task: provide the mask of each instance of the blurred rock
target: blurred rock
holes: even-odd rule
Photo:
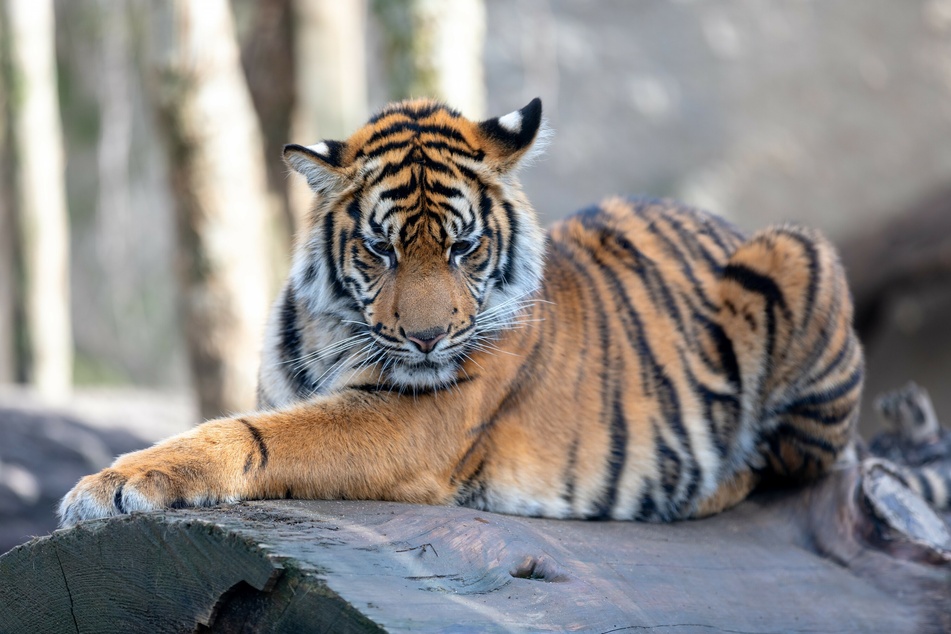
[[[0,553],[35,536],[43,535],[57,526],[55,511],[60,499],[81,477],[108,466],[117,455],[146,447],[156,440],[185,429],[197,419],[189,413],[188,400],[178,397],[138,391],[80,393],[72,403],[55,409],[47,407],[29,392],[4,388],[0,393]]]

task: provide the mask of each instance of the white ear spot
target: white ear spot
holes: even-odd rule
[[[514,111],[499,118],[498,121],[499,125],[506,129],[508,131],[514,134],[518,134],[520,132],[522,124],[522,115],[520,111]]]
[[[320,155],[325,156],[329,156],[329,146],[324,142],[320,142],[314,145],[307,146],[308,149]]]

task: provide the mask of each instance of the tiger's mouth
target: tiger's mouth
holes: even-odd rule
[[[384,375],[398,387],[433,389],[451,385],[458,381],[458,375],[462,359],[461,355],[451,355],[443,358],[432,358],[416,359],[402,358],[393,360],[389,363],[383,361]]]

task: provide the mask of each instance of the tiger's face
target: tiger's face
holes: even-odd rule
[[[544,240],[536,218],[512,174],[537,139],[541,123],[541,106],[538,100],[507,116],[476,123],[437,103],[423,99],[389,106],[345,142],[325,141],[309,147],[287,145],[284,160],[306,178],[316,194],[306,241],[298,249],[293,272],[298,297],[305,296],[314,314],[335,314],[348,328],[367,363],[377,363],[388,379],[399,386],[435,387],[455,381],[459,365],[471,351],[509,325],[540,281]]]

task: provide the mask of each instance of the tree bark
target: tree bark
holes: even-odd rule
[[[663,525],[623,522],[564,521],[507,516],[466,509],[373,502],[261,501],[210,509],[188,509],[90,522],[19,547],[0,558],[0,622],[18,631],[45,632],[225,631],[444,632],[463,627],[478,632],[557,631],[856,632],[943,632],[951,625],[951,594],[947,582],[950,559],[914,561],[886,553],[854,532],[855,514],[866,512],[856,503],[857,470],[839,471],[815,487],[756,498],[714,518]]]
[[[23,334],[25,342],[24,375],[46,397],[61,398],[71,388],[73,355],[70,315],[68,218],[66,203],[62,132],[58,108],[53,9],[52,0],[7,0],[0,9],[4,11],[6,50],[9,56],[6,77],[10,140],[14,173],[12,202],[18,231],[19,255],[18,277],[19,297],[23,307]]]
[[[485,94],[483,56],[486,16],[483,0],[456,0],[452,2],[437,0],[373,0],[374,11],[383,28],[384,51],[391,96],[396,99],[415,97],[433,97],[444,100],[470,118],[479,119],[485,116]]]
[[[153,2],[151,16],[156,38],[150,51],[154,72],[149,83],[150,100],[158,113],[159,126],[167,152],[169,177],[175,203],[178,238],[178,262],[183,318],[193,380],[203,416],[208,417],[254,408],[258,358],[270,295],[270,260],[268,256],[268,196],[263,160],[262,136],[240,64],[232,15],[227,0]]]
[[[366,36],[366,6],[363,0],[340,1],[336,0],[294,0],[292,5],[294,18],[295,105],[292,117],[290,140],[297,143],[310,144],[322,139],[345,139],[366,121],[367,115]],[[302,178],[287,179],[291,208],[299,228],[312,203],[313,195]]]

